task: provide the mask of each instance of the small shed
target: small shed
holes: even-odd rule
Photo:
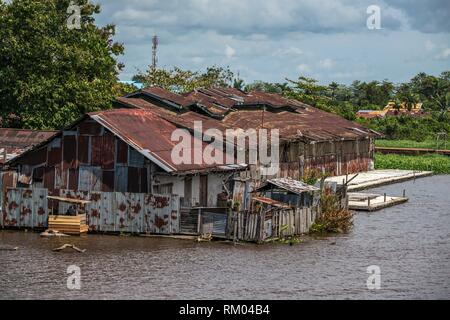
[[[300,208],[305,207],[311,207],[317,205],[319,198],[320,189],[316,187],[294,179],[286,178],[275,179],[267,180],[264,184],[255,190],[254,192],[260,193],[262,197],[272,199],[282,203],[288,204],[292,206]]]

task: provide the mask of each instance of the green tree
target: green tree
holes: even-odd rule
[[[398,104],[399,106],[404,103],[406,107],[410,112],[416,104],[420,102],[420,98],[419,95],[412,91],[411,88],[410,84],[406,83],[404,83],[400,85],[399,86],[396,93],[396,105]]]
[[[170,91],[178,93],[185,93],[201,87],[208,88],[218,86],[223,86],[227,87],[232,85],[234,78],[233,72],[228,68],[217,67],[217,66],[208,67],[205,72],[196,72],[175,67],[171,69],[155,69],[150,66],[147,71],[139,73],[133,77],[133,80],[141,82],[147,86],[159,86]]]
[[[112,41],[115,31],[114,25],[96,26],[94,16],[100,12],[100,6],[91,4],[88,0],[40,0],[13,0],[9,2],[0,0],[0,115],[3,120],[3,126],[16,125],[21,127],[38,129],[61,128],[76,119],[84,113],[109,108],[116,92],[117,76],[123,65],[117,62],[116,57],[123,53],[123,46]],[[78,16],[77,11],[69,8],[71,3],[79,7],[80,28],[67,28],[70,18]],[[10,119],[16,119],[15,123]]]
[[[411,87],[413,92],[419,95],[420,99],[423,101],[424,105],[427,109],[439,111],[444,112],[449,108],[450,98],[450,71],[445,71],[438,77],[437,77],[423,73],[420,73],[411,80]]]
[[[288,84],[286,83],[272,83],[261,81],[256,81],[252,83],[245,86],[245,91],[249,92],[253,91],[257,91],[269,93],[285,94],[289,89]]]
[[[331,108],[329,106],[331,99],[325,95],[327,87],[318,84],[316,80],[308,77],[300,76],[297,81],[287,79],[290,85],[291,90],[290,90],[285,94],[290,98],[296,99],[302,102],[310,105],[327,111],[331,111]]]

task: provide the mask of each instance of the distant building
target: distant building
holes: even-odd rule
[[[401,104],[399,108],[396,108],[395,102],[389,102],[387,106],[382,110],[359,110],[356,115],[359,118],[369,119],[378,118],[383,118],[389,116],[393,116],[406,115],[411,116],[418,117],[426,115],[423,109],[423,104],[421,103],[414,104],[410,111],[405,102]]]
[[[131,80],[126,80],[128,81],[119,81],[120,83],[128,85],[132,85],[136,87],[136,88],[140,90],[140,89],[144,88],[144,85],[140,82],[135,81]]]

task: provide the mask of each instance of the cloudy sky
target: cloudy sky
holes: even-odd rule
[[[202,70],[211,65],[227,66],[248,82],[259,80],[277,82],[287,78],[296,79],[300,74],[316,78],[322,83],[337,82],[350,83],[354,80],[379,80],[388,79],[395,82],[406,81],[419,72],[425,72],[436,75],[445,70],[450,70],[450,0],[328,0],[324,1],[308,0],[97,0],[102,6],[102,12],[97,18],[98,24],[115,23],[117,28],[116,41],[124,43],[126,52],[120,59],[127,66],[121,75],[121,80],[129,80],[137,70],[145,70],[151,61],[151,38],[155,33],[161,38],[158,55],[159,66],[169,68],[173,66],[194,70]],[[381,29],[369,30],[367,26],[367,9],[372,4],[381,8]]]

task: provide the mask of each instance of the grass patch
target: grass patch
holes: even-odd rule
[[[415,141],[413,140],[376,140],[375,144],[377,147],[381,147],[404,148],[420,148],[433,149],[450,150],[450,141],[444,142],[445,141],[440,141],[438,146],[436,140]]]
[[[375,169],[402,169],[406,170],[429,171],[433,171],[437,174],[450,174],[450,157],[442,155],[433,154],[418,156],[399,155],[393,154],[384,155],[376,152],[375,159]]]

